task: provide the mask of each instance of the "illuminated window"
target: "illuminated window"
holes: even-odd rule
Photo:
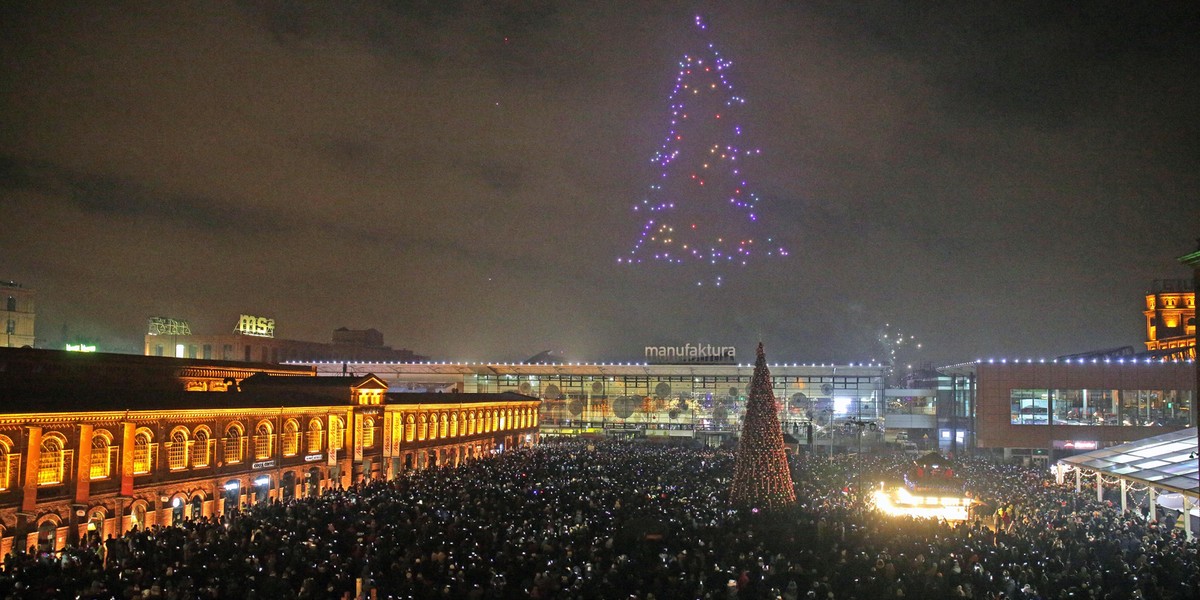
[[[306,444],[306,451],[309,453],[317,453],[322,451],[323,445],[323,428],[320,419],[312,419],[309,424],[308,428]]]
[[[11,453],[12,446],[10,441],[5,437],[0,436],[0,490],[6,490],[10,489],[16,480],[19,469],[20,456]]]
[[[299,443],[299,427],[297,421],[293,419],[289,419],[284,425],[284,430],[282,440],[282,454],[285,456],[294,456],[298,453]]]
[[[405,418],[405,422],[404,441],[409,442],[414,441],[416,425],[414,416],[412,414],[408,414]]]
[[[1010,393],[1010,423],[1016,425],[1049,425],[1049,390],[1043,389],[1013,389]]]
[[[375,434],[374,419],[370,417],[364,417],[362,424],[362,444],[364,448],[370,448],[374,446],[375,442]]]
[[[90,471],[88,476],[93,480],[105,479],[111,476],[112,468],[116,454],[117,448],[111,444],[111,435],[106,431],[100,430],[94,432],[92,440]]]
[[[340,417],[334,416],[330,416],[329,439],[330,450],[342,449],[344,446],[344,422]]]
[[[210,466],[214,442],[207,428],[200,427],[195,430],[192,457],[192,463],[194,467],[202,468]]]
[[[179,428],[172,432],[168,452],[168,461],[170,470],[181,470],[187,468],[188,458],[188,438],[186,429]]]
[[[257,426],[254,439],[255,454],[255,458],[260,460],[269,458],[273,455],[274,435],[271,425],[268,422],[264,421]]]
[[[55,435],[50,435],[43,438],[39,460],[37,476],[37,484],[40,486],[61,484],[65,480],[66,466],[66,452],[64,448],[64,439]]]
[[[450,428],[450,437],[457,437],[459,434],[459,421],[460,415],[457,411],[451,415]]]
[[[426,414],[420,414],[418,418],[419,420],[417,430],[417,440],[425,440],[427,437],[427,420],[428,418]]]
[[[438,416],[435,412],[429,415],[427,439],[433,440],[437,438],[438,430]]]
[[[449,416],[443,412],[440,418],[440,429],[439,438],[446,438],[449,434]]]
[[[151,472],[154,462],[154,456],[156,448],[152,442],[152,433],[147,429],[142,429],[135,434],[134,443],[133,469],[135,474],[146,474]]]
[[[235,464],[243,461],[245,454],[245,440],[242,429],[240,424],[235,422],[228,426],[225,433],[224,444],[224,462],[228,464]]]

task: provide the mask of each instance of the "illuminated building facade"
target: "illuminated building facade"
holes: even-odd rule
[[[0,301],[4,301],[0,308],[0,322],[4,327],[3,347],[11,348],[32,347],[35,342],[35,290],[28,288],[11,281],[0,281]]]
[[[1153,355],[1167,359],[1196,359],[1196,321],[1195,284],[1193,280],[1178,279],[1176,280],[1156,280],[1145,298],[1146,348]]]
[[[1039,361],[981,361],[941,369],[944,374],[973,382],[967,393],[956,396],[961,402],[955,429],[961,432],[973,426],[974,445],[967,430],[966,446],[1005,452],[1005,456],[1023,456],[1043,460],[1059,455],[1095,449],[1196,426],[1196,361],[1166,361],[1143,358]]]
[[[33,546],[53,550],[89,537],[101,540],[128,530],[199,516],[220,516],[250,504],[317,494],[330,486],[347,485],[364,478],[391,478],[406,470],[450,464],[538,441],[538,399],[517,394],[388,394],[386,382],[372,375],[316,378],[312,370],[299,367],[276,368],[147,357],[0,349],[0,554]],[[219,380],[227,391],[186,392],[185,387]]]
[[[397,349],[384,345],[382,333],[374,329],[358,330],[339,328],[332,333],[332,343],[293,340],[274,337],[275,323],[273,319],[241,315],[231,333],[217,334],[194,334],[186,321],[160,317],[150,317],[148,333],[145,337],[144,355],[194,359],[267,363],[318,361],[418,361],[427,359],[407,349]]]
[[[386,381],[393,391],[425,392],[439,390],[485,393],[513,392],[541,398],[541,431],[547,435],[607,434],[618,437],[695,437],[718,441],[732,437],[740,428],[754,365],[722,364],[613,364],[373,363],[316,363],[312,365],[321,376],[371,372]],[[821,430],[831,422],[855,421],[884,422],[883,389],[886,368],[882,365],[816,365],[770,364],[775,396],[780,401],[780,420],[786,431],[797,435],[810,420]]]

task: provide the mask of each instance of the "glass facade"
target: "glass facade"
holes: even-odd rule
[[[467,378],[479,393],[516,392],[542,398],[540,416],[542,425],[590,428],[612,428],[737,430],[744,414],[751,373],[722,375],[639,375],[513,374],[475,375]],[[776,375],[772,377],[781,420],[785,425],[811,421],[826,423],[830,420],[876,420],[882,418],[882,377],[847,375]]]
[[[1195,401],[1194,392],[1190,390],[1122,390],[1094,389],[1012,389],[1010,393],[1010,422],[1015,425],[1078,425],[1101,426],[1161,426],[1186,427],[1189,423],[1189,416]]]

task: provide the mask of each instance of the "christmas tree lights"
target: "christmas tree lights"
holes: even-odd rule
[[[760,256],[787,256],[788,251],[769,237],[761,237],[759,198],[745,177],[745,163],[762,152],[746,144],[737,116],[746,99],[735,93],[728,76],[732,63],[722,56],[706,38],[707,25],[696,16],[696,49],[684,55],[669,100],[669,128],[663,144],[650,160],[658,172],[646,195],[633,208],[644,220],[630,253],[617,259],[620,264],[639,264],[649,260],[672,264],[699,264],[711,266],[744,265]]]
[[[766,364],[762,343],[757,348],[757,356],[735,461],[735,472],[731,492],[731,503],[737,506],[766,509],[781,508],[795,503],[796,499],[783,442],[781,426],[778,417],[779,407],[774,396],[771,376]]]

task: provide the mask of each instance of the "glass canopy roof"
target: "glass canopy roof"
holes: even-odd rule
[[[1097,470],[1107,474],[1152,485],[1158,488],[1184,493],[1196,497],[1200,491],[1198,483],[1198,473],[1200,462],[1197,457],[1197,428],[1191,428],[1060,459],[1059,462],[1089,470]]]

